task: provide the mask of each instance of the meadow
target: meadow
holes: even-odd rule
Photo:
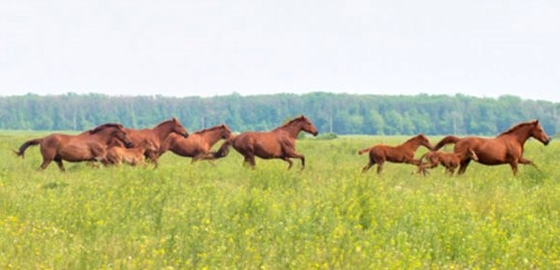
[[[440,165],[425,177],[415,174],[416,167],[409,165],[386,163],[382,175],[377,175],[374,167],[365,174],[360,173],[368,158],[357,154],[357,150],[376,143],[399,144],[407,137],[343,136],[333,140],[304,139],[297,142],[297,150],[306,156],[306,170],[299,171],[299,160],[289,172],[285,161],[257,159],[256,170],[243,167],[241,156],[232,150],[228,156],[211,164],[205,161],[191,164],[191,160],[168,153],[161,156],[159,168],[122,166],[93,168],[84,163],[66,163],[67,172],[61,173],[53,163],[43,172],[36,171],[42,161],[37,147],[29,147],[23,160],[12,153],[25,141],[44,134],[36,132],[2,132],[0,139],[0,267],[6,269],[513,269],[560,269],[560,170],[558,166],[560,143],[553,140],[547,147],[531,139],[527,142],[524,157],[532,160],[540,167],[520,166],[518,176],[513,176],[508,165],[489,167],[472,162],[464,176],[448,177]],[[441,137],[429,136],[434,144]],[[427,151],[420,147],[417,156]]]

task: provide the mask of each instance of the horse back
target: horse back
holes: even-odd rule
[[[482,164],[491,165],[507,163],[516,156],[521,156],[522,152],[522,147],[517,142],[513,142],[501,137],[489,138],[470,136],[463,138],[456,143],[454,150],[455,153],[466,153],[470,149],[474,151],[478,158],[478,162]]]
[[[384,160],[392,162],[402,162],[413,158],[414,154],[413,152],[408,150],[409,149],[404,149],[400,147],[386,145],[380,144],[381,145],[376,145],[370,149],[370,157],[375,160]]]
[[[289,145],[289,140],[288,140],[282,136],[279,136],[273,132],[245,132],[238,135],[234,138],[232,146],[239,152],[244,155],[247,154],[251,154],[256,155],[262,158],[270,158],[274,157],[281,156],[283,151],[283,146]]]

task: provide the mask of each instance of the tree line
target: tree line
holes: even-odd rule
[[[215,125],[225,123],[235,132],[251,130],[263,131],[272,129],[290,118],[303,114],[310,118],[322,133],[349,134],[410,135],[421,133],[432,135],[456,134],[461,135],[495,135],[519,122],[538,118],[548,135],[556,134],[560,125],[560,104],[541,100],[524,100],[515,96],[502,96],[498,98],[479,98],[458,94],[453,96],[420,94],[411,96],[338,94],[321,92],[305,94],[279,94],[244,96],[235,93],[223,96],[205,97],[123,96],[110,96],[99,94],[87,94],[41,95],[31,94],[0,97],[0,130],[86,130],[103,123],[118,122],[128,127],[135,128],[152,127],[156,124],[176,116],[189,131],[194,131]]]

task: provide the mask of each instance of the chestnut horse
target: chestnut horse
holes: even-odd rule
[[[214,159],[210,152],[211,148],[221,139],[226,139],[230,137],[232,133],[228,126],[223,124],[204,129],[190,134],[188,138],[183,137],[172,133],[166,138],[162,144],[158,154],[161,155],[168,150],[179,156],[186,157],[192,157],[191,163],[201,159],[206,159],[210,160]]]
[[[515,125],[506,131],[493,138],[484,138],[472,136],[461,138],[452,135],[444,137],[441,141],[437,143],[434,149],[437,150],[447,144],[455,144],[454,152],[463,154],[458,174],[463,174],[466,170],[471,158],[465,155],[466,151],[470,148],[477,153],[479,163],[487,165],[491,165],[510,164],[513,174],[516,175],[518,170],[518,163],[536,166],[532,161],[522,157],[525,143],[531,136],[545,145],[549,143],[551,139],[544,131],[538,120],[527,121]]]
[[[30,140],[24,143],[15,154],[23,157],[25,151],[29,146],[40,145],[40,151],[44,160],[40,166],[40,170],[44,170],[54,160],[61,171],[65,171],[62,160],[71,162],[92,161],[101,161],[105,166],[108,162],[106,158],[107,150],[107,146],[111,140],[116,139],[129,147],[133,145],[126,132],[121,124],[108,123],[99,126],[91,130],[75,135],[70,135],[54,133],[42,138]]]
[[[228,148],[232,144],[234,149],[244,156],[244,160],[243,164],[249,164],[254,170],[255,166],[255,156],[265,159],[281,159],[289,163],[288,169],[292,168],[293,162],[289,159],[297,158],[301,160],[301,170],[305,169],[305,159],[304,155],[296,153],[295,148],[295,140],[300,131],[304,131],[315,136],[319,133],[316,128],[309,119],[302,115],[278,127],[271,131],[265,132],[259,132],[253,131],[241,133],[226,140],[217,152],[213,153],[214,157],[218,158],[226,156],[229,152]]]
[[[463,155],[460,153],[451,153],[435,151],[431,151],[424,154],[420,159],[420,161],[427,160],[427,163],[421,163],[418,167],[418,173],[422,172],[424,176],[428,171],[425,169],[429,169],[437,167],[440,164],[446,168],[446,173],[453,177],[455,171],[459,166]],[[467,156],[473,160],[478,161],[478,158],[476,154],[472,149],[468,149]]]
[[[375,164],[377,164],[377,174],[380,174],[383,169],[383,165],[385,161],[396,163],[402,163],[413,164],[417,166],[420,165],[420,160],[414,159],[414,155],[417,149],[421,146],[423,146],[431,150],[432,146],[428,138],[424,134],[419,134],[396,146],[390,146],[382,144],[375,145],[371,147],[360,150],[357,154],[364,154],[365,152],[369,152],[369,161],[367,165],[363,167],[362,172],[363,173],[370,169]]]
[[[148,140],[143,140],[140,144],[130,148],[125,148],[118,145],[109,145],[108,148],[106,157],[109,162],[116,165],[120,165],[124,162],[133,166],[140,165],[144,164],[145,158],[144,154],[147,150],[154,151],[158,151]]]
[[[132,143],[136,145],[140,144],[144,140],[148,141],[156,149],[160,149],[162,142],[166,139],[169,134],[175,133],[187,138],[189,135],[186,129],[182,125],[176,118],[172,118],[172,119],[164,121],[158,124],[153,128],[139,129],[135,129],[125,128],[125,130],[129,136]],[[149,151],[149,150],[144,153],[154,164],[157,169],[158,164],[157,161],[159,155],[158,155],[157,151]]]

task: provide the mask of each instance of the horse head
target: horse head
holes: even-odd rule
[[[429,140],[424,134],[421,133],[417,135],[416,138],[418,140],[419,144],[424,146],[430,150],[433,150],[434,147],[431,144]]]
[[[172,132],[176,133],[186,138],[190,135],[189,134],[185,127],[175,118],[173,118],[171,122],[172,122],[173,126],[172,127]]]
[[[227,138],[231,137],[232,133],[228,126],[224,124],[223,123],[220,127],[221,131],[220,138],[225,139],[229,139]]]
[[[122,142],[126,148],[130,148],[134,147],[134,145],[130,139],[130,138],[123,128],[117,128],[111,135],[111,137],[117,139],[117,140]]]
[[[309,119],[302,115],[296,119],[301,123],[301,129],[306,132],[313,135],[313,136],[317,136],[319,132],[318,131],[317,129]]]
[[[534,125],[531,131],[530,136],[536,139],[545,145],[548,145],[551,139],[546,133],[537,119],[532,122]]]

